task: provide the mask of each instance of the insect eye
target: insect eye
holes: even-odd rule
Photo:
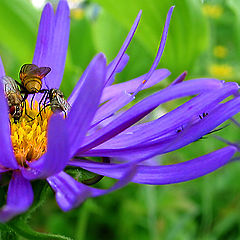
[[[10,114],[13,115],[14,114],[16,110],[15,106],[12,106],[9,110]]]

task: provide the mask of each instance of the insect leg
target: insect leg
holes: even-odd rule
[[[28,114],[26,108],[26,101],[22,102],[24,103],[25,112],[26,116],[32,120],[34,120],[34,118],[33,118],[29,115]]]
[[[49,92],[45,91],[40,101],[39,102],[39,112],[41,109],[41,104],[43,101],[44,100],[47,98],[48,93]],[[45,104],[45,101],[44,102]]]
[[[35,93],[34,93],[31,99],[31,110],[33,106],[33,100],[35,96]]]
[[[46,104],[48,105],[44,105],[44,106],[39,112],[37,115],[38,118],[39,114],[42,120],[41,112],[44,110],[45,110],[46,107],[50,106],[50,104]]]
[[[50,96],[50,91],[48,89],[47,96],[45,98],[43,106],[44,106],[44,110],[47,102],[47,100]],[[49,103],[49,105],[50,105],[50,104]]]
[[[20,88],[26,91],[27,91],[27,90],[24,85],[23,85],[16,80],[15,79],[16,84],[20,86]]]

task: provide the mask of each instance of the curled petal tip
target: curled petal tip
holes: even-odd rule
[[[102,61],[106,62],[106,57],[104,53],[100,52],[97,56],[98,59]]]
[[[44,7],[44,9],[51,8],[53,8],[52,4],[49,2],[47,2]]]
[[[170,15],[171,16],[173,11],[175,7],[176,6],[171,6],[169,10],[167,15]]]

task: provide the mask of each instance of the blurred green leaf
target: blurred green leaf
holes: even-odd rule
[[[235,43],[237,47],[237,53],[240,59],[240,7],[239,0],[228,0],[230,1],[226,1],[226,3],[231,10],[232,10],[234,16],[233,27],[232,25],[233,31],[235,38],[233,38],[233,40]]]
[[[163,58],[160,63],[160,67],[165,67],[173,72],[174,77],[185,70],[189,70],[190,72],[197,58],[206,47],[208,42],[208,31],[206,19],[203,17],[199,1],[195,0],[169,1],[165,1],[151,0],[147,1],[141,0],[123,0],[117,3],[113,0],[92,0],[103,7],[102,17],[100,15],[98,26],[99,30],[95,32],[97,40],[106,48],[112,47],[115,51],[120,48],[121,44],[118,43],[117,49],[114,36],[112,42],[108,41],[105,41],[105,45],[102,37],[104,34],[106,38],[111,38],[111,34],[117,34],[122,27],[125,31],[125,34],[121,34],[122,43],[127,32],[130,28],[139,10],[143,9],[142,19],[141,21],[135,37],[140,41],[145,51],[149,53],[153,59],[156,53],[168,9],[172,5],[176,5],[171,22],[169,32],[166,48],[164,52]],[[146,64],[145,58],[135,51],[135,55],[131,56],[136,61],[140,59]],[[112,19],[107,16],[107,15],[111,15]],[[135,45],[132,43],[131,47]],[[142,70],[140,67],[138,70]],[[100,37],[98,38],[100,32]]]
[[[12,1],[5,0],[1,0],[0,7],[0,20],[1,24],[0,33],[1,36],[0,41],[0,45],[2,58],[8,72],[13,72],[13,69],[9,69],[9,66],[14,67],[15,73],[14,78],[16,75],[16,65],[20,65],[24,63],[28,62],[32,60],[34,46],[36,41],[37,23],[39,19],[39,12],[26,0],[10,0]]]

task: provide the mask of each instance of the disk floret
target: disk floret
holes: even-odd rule
[[[11,134],[11,138],[15,156],[17,161],[20,165],[25,166],[29,161],[33,161],[38,159],[46,152],[47,142],[47,127],[48,121],[52,113],[51,108],[48,107],[41,112],[41,117],[39,114],[39,106],[36,100],[33,108],[29,107],[28,101],[26,99],[26,109],[28,113],[34,120],[29,120],[29,117],[24,112],[19,122],[15,123],[11,115],[10,114]]]

